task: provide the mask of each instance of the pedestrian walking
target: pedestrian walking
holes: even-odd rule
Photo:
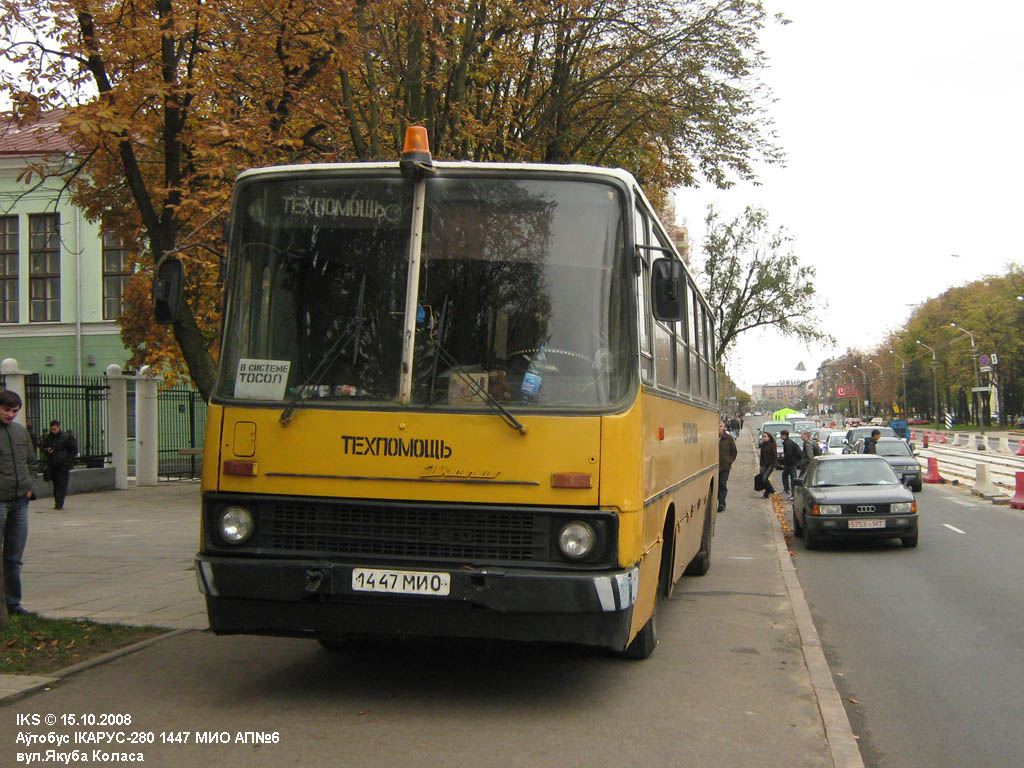
[[[46,474],[53,485],[54,509],[59,510],[63,508],[68,488],[71,470],[78,452],[77,442],[73,434],[69,431],[63,431],[59,420],[54,419],[50,423],[50,429],[42,439],[41,444],[46,465]]]
[[[880,430],[876,429],[871,432],[869,437],[864,440],[863,454],[876,454],[876,445],[881,436]]]
[[[805,430],[800,434],[803,441],[802,458],[799,464],[800,475],[801,477],[805,474],[807,466],[814,457],[820,455],[822,451],[817,441],[812,439],[809,431]]]
[[[727,484],[732,465],[736,459],[738,451],[733,437],[720,420],[719,425],[719,463],[718,512],[724,512],[726,508]]]
[[[26,429],[14,421],[23,404],[18,393],[4,389],[0,393],[0,488],[0,527],[3,537],[4,594],[8,613],[12,615],[29,613],[21,605],[22,592],[21,583],[22,561],[28,533],[28,513],[29,501],[35,499],[32,483],[32,466],[35,462],[32,439]]]
[[[777,446],[774,437],[768,432],[763,432],[762,441],[760,448],[759,461],[760,473],[764,488],[763,498],[767,498],[776,492],[770,480],[770,476],[775,467],[777,459]]]
[[[802,451],[790,437],[788,430],[782,430],[779,435],[782,439],[782,462],[783,466],[782,475],[783,488],[785,493],[792,496],[793,489],[792,480],[797,476],[798,470],[798,466],[802,458]]]

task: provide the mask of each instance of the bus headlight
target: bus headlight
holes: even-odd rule
[[[558,545],[563,555],[570,559],[577,560],[584,558],[593,551],[596,541],[595,530],[588,524],[581,521],[571,521],[562,526],[558,538]]]
[[[254,530],[254,521],[251,513],[242,506],[232,505],[225,508],[220,514],[218,520],[218,533],[224,541],[231,544],[240,544],[249,539]]]

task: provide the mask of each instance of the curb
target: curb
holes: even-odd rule
[[[24,677],[27,682],[25,687],[10,693],[0,695],[0,703],[9,703],[17,699],[48,687],[64,678],[128,655],[144,649],[161,641],[172,638],[187,632],[198,631],[189,629],[175,629],[165,633],[107,653],[65,668],[49,673],[45,676],[28,676],[10,675],[2,676],[9,680],[13,678]]]
[[[768,512],[784,581],[793,610],[801,640],[801,646],[825,729],[826,740],[835,768],[864,768],[863,760],[840,696],[836,688],[815,626],[801,586],[779,521],[769,499]]]

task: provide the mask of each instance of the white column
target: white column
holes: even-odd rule
[[[128,488],[127,413],[127,377],[123,376],[121,367],[115,363],[107,366],[106,373],[109,387],[107,406],[107,446],[111,454],[111,462],[115,472],[115,489],[123,490]]]
[[[158,482],[158,423],[157,414],[158,380],[154,371],[148,366],[143,366],[135,380],[136,384],[135,398],[136,402],[136,485],[140,487],[145,486],[156,486]]]
[[[25,378],[29,372],[21,371],[17,360],[13,358],[6,358],[0,364],[0,373],[5,377],[5,388],[18,394],[22,401],[23,406],[14,419],[15,423],[26,426],[26,409],[24,405],[26,401],[25,386]],[[37,437],[41,430],[40,425],[31,425]]]

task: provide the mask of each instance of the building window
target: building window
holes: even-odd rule
[[[126,285],[130,274],[128,263],[129,253],[122,236],[112,231],[104,231],[102,240],[103,248],[103,319],[108,320],[116,320],[122,312]]]
[[[0,323],[17,323],[19,319],[19,290],[18,277],[19,257],[18,216],[2,216],[0,220]]]
[[[38,214],[29,216],[29,251],[30,273],[29,287],[30,299],[30,322],[60,322],[60,253],[59,218],[57,214]]]

